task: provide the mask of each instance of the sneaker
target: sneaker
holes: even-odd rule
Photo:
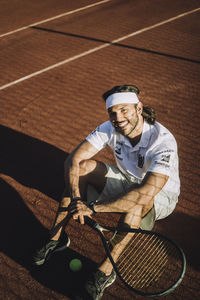
[[[108,276],[105,275],[102,271],[98,270],[94,273],[93,272],[91,279],[88,280],[85,287],[87,292],[92,300],[100,300],[103,295],[103,293],[106,287],[110,286],[115,280],[116,278],[116,274],[114,270],[112,270],[112,273]]]
[[[38,265],[38,266],[43,264],[51,257],[53,253],[64,250],[65,249],[69,246],[70,242],[70,240],[68,236],[64,239],[66,240],[59,240],[57,241],[53,240],[49,240],[41,249],[37,250],[33,256],[33,264]]]

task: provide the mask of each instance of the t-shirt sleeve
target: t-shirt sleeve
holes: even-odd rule
[[[96,148],[100,151],[102,149],[107,146],[110,136],[111,132],[111,128],[109,122],[110,121],[107,121],[99,126],[91,133],[86,137],[86,140],[90,143]]]
[[[165,145],[160,145],[152,155],[151,163],[149,168],[148,171],[153,172],[155,172],[169,176],[172,170],[173,170],[175,159],[176,161],[176,150],[174,145],[173,144],[169,145],[163,144]]]

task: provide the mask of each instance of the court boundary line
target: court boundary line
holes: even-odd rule
[[[101,0],[103,1],[96,2],[92,4],[87,5],[83,7],[75,9],[71,11],[66,12],[46,19],[29,25],[25,26],[19,28],[8,32],[0,35],[0,38],[3,37],[16,33],[22,31],[26,29],[28,29],[33,26],[35,26],[48,22],[55,20],[59,18],[73,14],[93,7],[99,5],[112,1],[113,0]]]
[[[180,14],[176,16],[160,22],[131,33],[119,38],[112,41],[83,52],[81,53],[66,59],[62,61],[45,68],[28,75],[20,78],[4,85],[0,87],[0,91],[1,90],[5,89],[11,86],[31,78],[58,67],[78,59],[95,52],[112,45],[121,41],[139,34],[150,30],[168,23],[178,19],[187,15],[191,14],[200,10],[200,7],[196,9]]]

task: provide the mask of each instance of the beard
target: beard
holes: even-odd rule
[[[131,134],[132,133],[133,133],[137,126],[139,122],[139,118],[137,114],[137,118],[134,123],[135,124],[130,123],[132,127],[131,129],[130,127],[130,132],[129,130],[128,134],[125,135],[129,137]]]
[[[113,126],[115,127],[116,131],[123,135],[128,137],[133,133],[137,126],[139,122],[139,118],[137,114],[136,115],[136,120],[135,118],[131,120],[128,120],[126,125],[125,126],[121,126],[119,125],[124,123],[124,121],[122,122],[113,122]]]

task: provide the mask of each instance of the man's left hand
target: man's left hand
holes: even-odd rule
[[[75,220],[79,219],[80,223],[83,224],[84,224],[84,216],[87,216],[92,217],[90,216],[94,213],[93,212],[87,205],[88,204],[86,204],[80,200],[77,201],[70,205],[69,209],[73,216],[74,221]]]

